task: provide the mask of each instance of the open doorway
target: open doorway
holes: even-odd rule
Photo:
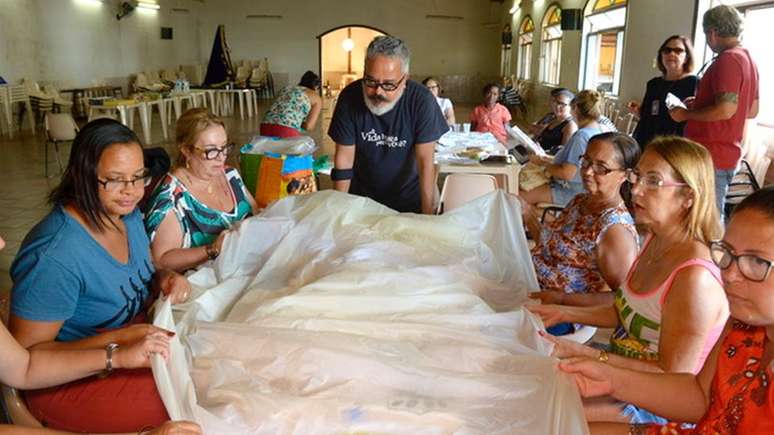
[[[323,87],[323,91],[326,96],[337,95],[339,91],[348,84],[362,77],[366,48],[374,37],[387,34],[379,29],[366,26],[354,25],[347,25],[332,29],[318,36],[319,41],[321,81]]]

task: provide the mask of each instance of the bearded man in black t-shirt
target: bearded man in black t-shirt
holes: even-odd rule
[[[370,43],[366,53],[364,78],[348,85],[339,96],[328,133],[336,145],[335,161],[332,176],[336,190],[368,197],[400,212],[413,212],[432,213],[435,189],[435,172],[433,160],[436,141],[449,129],[434,96],[423,86],[409,79],[409,50],[401,39],[390,36],[378,36]]]

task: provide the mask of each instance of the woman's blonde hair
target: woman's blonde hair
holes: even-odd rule
[[[710,154],[707,149],[698,143],[681,137],[673,136],[657,137],[647,145],[645,152],[655,152],[669,164],[677,177],[693,192],[693,203],[684,221],[688,237],[705,243],[722,237],[722,231],[715,196],[714,166]]]
[[[600,106],[601,96],[599,92],[592,90],[582,90],[572,99],[571,103],[576,109],[581,118],[597,120],[601,114]]]
[[[187,111],[176,121],[175,138],[179,153],[175,165],[178,167],[186,165],[186,157],[182,151],[183,149],[192,150],[199,135],[208,128],[215,125],[225,128],[225,124],[222,119],[214,115],[205,108],[194,108]]]

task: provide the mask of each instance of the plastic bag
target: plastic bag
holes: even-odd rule
[[[251,140],[248,144],[244,145],[241,149],[241,154],[260,154],[271,153],[293,155],[305,155],[314,153],[317,149],[314,139],[308,136],[300,136],[288,138],[280,138],[256,135]]]

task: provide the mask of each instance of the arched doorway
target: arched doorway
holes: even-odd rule
[[[319,41],[319,52],[321,79],[324,94],[336,94],[348,83],[362,77],[366,48],[374,37],[387,34],[382,30],[368,26],[358,25],[343,25],[327,31],[317,37]]]

